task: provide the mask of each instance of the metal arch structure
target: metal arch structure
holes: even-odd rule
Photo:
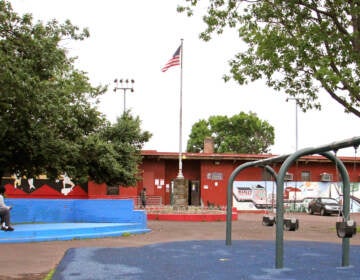
[[[276,255],[275,268],[283,268],[283,230],[284,218],[283,203],[284,197],[283,193],[284,187],[284,178],[289,167],[299,158],[306,155],[319,154],[326,157],[330,160],[336,163],[343,180],[343,216],[348,220],[350,208],[350,185],[349,176],[345,166],[336,156],[328,151],[336,151],[343,148],[352,147],[350,146],[356,147],[360,145],[360,137],[356,137],[344,140],[315,148],[306,148],[289,155],[275,157],[257,161],[245,163],[237,167],[232,173],[229,178],[227,193],[227,206],[226,229],[226,245],[231,245],[231,222],[233,182],[236,176],[243,170],[249,167],[263,166],[275,177],[277,186],[276,203],[277,210],[276,213]],[[343,238],[342,245],[343,252],[342,259],[342,266],[349,266],[349,238]],[[275,163],[276,162],[283,162],[277,176],[273,169],[266,164]]]
[[[348,173],[345,166],[342,161],[338,159],[335,155],[327,151],[322,152],[319,148],[307,148],[298,151],[288,157],[281,166],[277,177],[277,181],[276,222],[276,255],[275,268],[283,268],[283,221],[284,221],[283,217],[284,211],[282,206],[284,198],[284,180],[286,173],[288,169],[296,160],[302,156],[309,155],[317,153],[323,156],[336,163],[338,169],[340,174],[343,181],[343,216],[346,221],[349,217],[350,206],[350,182]],[[349,238],[342,238],[342,266],[349,266],[349,252],[350,242]]]
[[[275,171],[268,165],[269,163],[280,162],[284,161],[289,155],[282,155],[284,156],[279,156],[267,159],[260,160],[251,162],[247,162],[237,167],[231,174],[229,178],[227,189],[227,202],[226,225],[226,245],[231,245],[232,241],[231,239],[232,225],[232,207],[233,187],[233,183],[237,175],[243,170],[250,167],[262,167],[269,171],[274,178],[277,185],[277,175]]]

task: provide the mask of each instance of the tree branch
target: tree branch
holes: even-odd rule
[[[319,79],[319,80],[324,88],[328,93],[331,97],[344,107],[346,111],[354,114],[358,117],[360,117],[360,111],[356,109],[344,99],[339,96],[333,91],[331,89],[322,79]]]
[[[315,12],[326,16],[332,19],[334,23],[337,27],[340,32],[346,35],[350,35],[349,34],[346,28],[343,26],[341,24],[338,20],[336,16],[336,13],[331,13],[327,11],[323,10],[317,8],[317,0],[313,1],[314,5],[311,5],[301,0],[300,0],[296,2],[301,6],[303,6]]]

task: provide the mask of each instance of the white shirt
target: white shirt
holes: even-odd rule
[[[0,208],[5,208],[9,210],[11,208],[5,204],[3,195],[0,195]]]

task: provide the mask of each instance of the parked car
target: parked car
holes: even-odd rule
[[[302,213],[303,212],[309,213],[309,203],[315,199],[315,197],[306,197],[308,198],[304,198],[300,205]]]
[[[338,201],[332,198],[315,198],[309,203],[308,208],[308,213],[311,214],[318,213],[323,216],[326,215],[336,214],[340,214],[341,216],[342,210],[342,205],[340,205]]]

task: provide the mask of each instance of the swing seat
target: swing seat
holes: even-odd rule
[[[274,216],[264,215],[263,217],[262,224],[265,226],[273,226],[275,222],[275,218]]]
[[[284,220],[284,230],[289,231],[294,231],[298,230],[299,226],[299,220],[295,218],[287,218],[285,219]]]
[[[349,221],[344,221],[336,222],[336,224],[337,236],[340,238],[351,238],[352,236],[356,234],[357,230],[356,226],[356,222],[353,220],[347,220]]]

